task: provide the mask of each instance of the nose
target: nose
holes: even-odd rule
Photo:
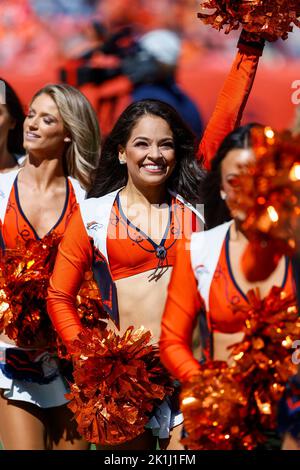
[[[163,157],[161,150],[159,146],[155,144],[154,144],[150,146],[149,157],[153,159],[158,159]]]
[[[39,124],[38,125],[39,120],[38,122],[38,118],[37,116],[33,116],[33,117],[28,118],[28,126],[30,130],[37,129]]]

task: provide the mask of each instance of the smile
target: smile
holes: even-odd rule
[[[32,138],[32,140],[40,138],[40,136],[35,133],[31,132],[26,132],[25,137],[26,135],[26,139],[31,140]]]
[[[143,165],[142,168],[144,168],[147,172],[154,173],[159,173],[164,171],[165,170],[165,166],[161,165],[147,164],[148,165]]]

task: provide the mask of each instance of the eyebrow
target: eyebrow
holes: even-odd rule
[[[139,140],[143,140],[150,141],[151,139],[147,137],[143,136],[136,136],[138,137],[134,138],[132,142],[134,143],[135,141],[141,139]],[[158,141],[160,142],[166,141],[170,141],[174,142],[174,138],[173,136],[169,136],[167,137],[163,137],[163,138]]]

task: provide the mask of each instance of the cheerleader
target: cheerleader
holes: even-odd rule
[[[142,324],[153,333],[154,342],[158,340],[160,333],[160,324],[178,240],[189,235],[204,224],[197,206],[202,202],[200,193],[202,173],[195,160],[193,135],[172,108],[161,102],[153,100],[145,100],[130,105],[121,115],[105,143],[93,187],[89,194],[89,199],[80,204],[80,208],[73,216],[60,247],[49,290],[48,311],[58,333],[66,344],[70,345],[82,328],[75,306],[75,299],[85,270],[92,265],[106,310],[123,331],[130,325],[137,327]],[[221,140],[239,121],[254,80],[256,70],[263,47],[262,43],[247,44],[243,33],[238,45],[239,51],[220,96],[214,113],[204,135],[199,151],[199,158],[204,160],[207,166]],[[154,413],[148,426],[159,439],[161,448],[176,449],[182,448],[179,442],[182,418],[175,400],[163,403]],[[123,449],[155,448],[155,443],[150,435],[146,433],[137,440],[127,443]]]
[[[72,87],[65,85],[49,85],[37,92],[31,102],[24,124],[24,147],[26,151],[26,158],[22,168],[0,175],[0,219],[1,223],[0,244],[3,254],[30,240],[35,240],[42,245],[44,237],[51,233],[62,236],[75,209],[78,202],[84,201],[86,191],[91,189],[91,173],[97,163],[100,147],[100,134],[96,116],[90,104],[82,94]],[[38,341],[30,350],[16,346],[3,332],[0,337],[1,356],[0,371],[0,432],[1,440],[6,450],[86,449],[88,445],[79,437],[66,405],[67,401],[64,395],[68,390],[64,379],[59,370],[59,363],[54,355],[47,352],[47,345]]]
[[[274,271],[263,281],[253,283],[247,280],[241,268],[241,258],[249,241],[240,229],[239,221],[232,218],[228,208],[236,196],[235,189],[236,178],[255,158],[251,146],[251,129],[255,126],[250,124],[234,131],[225,138],[211,164],[211,170],[207,175],[202,187],[205,204],[205,215],[208,231],[192,234],[191,239],[180,241],[177,245],[176,260],[168,290],[168,296],[163,316],[160,343],[161,361],[173,375],[182,382],[187,380],[199,372],[200,364],[193,356],[191,349],[191,335],[200,311],[201,335],[204,358],[230,362],[230,346],[243,340],[243,328],[246,317],[242,310],[248,305],[247,294],[248,290],[258,288],[262,299],[266,296],[274,285],[280,287],[288,294],[294,294],[292,270],[288,258],[283,256]],[[279,447],[279,439],[275,437],[272,444]],[[264,261],[257,259],[258,263]]]

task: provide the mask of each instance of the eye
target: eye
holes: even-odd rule
[[[44,117],[44,119],[43,119],[45,123],[50,125],[50,124],[54,123],[54,120],[50,117]]]
[[[135,144],[136,147],[147,147],[148,145],[148,143],[144,141],[137,141]]]
[[[231,175],[226,177],[226,181],[230,187],[235,188],[239,187],[240,183],[240,180],[238,175]]]
[[[174,147],[174,143],[171,141],[166,141],[168,142],[164,142],[160,144],[160,148],[161,147],[168,149],[173,149]]]

